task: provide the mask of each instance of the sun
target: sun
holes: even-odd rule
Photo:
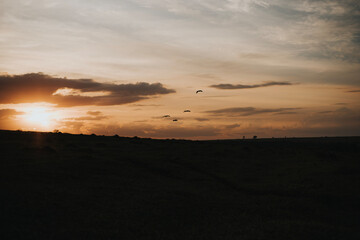
[[[48,109],[43,107],[36,107],[32,108],[24,114],[24,120],[30,125],[34,127],[34,129],[36,129],[47,130],[52,124],[53,116],[52,112]]]

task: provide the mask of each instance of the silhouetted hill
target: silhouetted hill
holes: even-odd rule
[[[0,239],[213,239],[360,239],[359,229],[360,223],[360,137],[273,139],[205,141],[159,140],[131,138],[11,131],[0,131],[0,219]]]

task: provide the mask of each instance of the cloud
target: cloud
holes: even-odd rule
[[[133,107],[155,107],[162,106],[164,105],[158,104],[132,104],[128,106]]]
[[[221,84],[211,85],[210,87],[216,88],[219,89],[242,89],[257,88],[261,87],[274,86],[279,85],[277,86],[289,85],[293,85],[292,83],[288,82],[266,82],[266,83],[250,85],[236,84]]]
[[[85,117],[70,118],[69,119],[78,121],[82,121],[95,120],[99,120],[108,119],[108,117],[106,116],[98,116],[94,117],[88,116],[83,116]]]
[[[262,137],[282,137],[286,136],[297,137],[307,137],[330,136],[358,136],[360,133],[360,113],[358,109],[340,108],[334,110],[319,112],[304,112],[301,118],[295,119],[295,121],[287,122],[275,121],[269,118],[261,118],[268,124],[263,124],[255,121],[248,123],[242,124],[241,128],[234,131],[228,131],[227,133],[229,137],[237,137],[244,135],[248,137],[255,135]]]
[[[91,79],[74,79],[58,78],[40,73],[31,73],[22,75],[10,75],[0,76],[0,104],[28,103],[39,102],[46,102],[55,104],[60,107],[66,107],[90,105],[96,105],[100,106],[111,105],[117,105],[135,102],[154,96],[165,94],[174,93],[175,90],[165,88],[161,83],[155,83],[151,84],[144,82],[140,82],[133,84],[123,84],[105,83],[97,82]]]
[[[360,90],[351,90],[346,92],[355,93],[356,93],[360,92]]]
[[[82,133],[85,123],[84,121],[63,121],[59,122],[59,127],[62,132],[77,133]]]
[[[279,115],[292,114],[296,114],[299,112],[293,111],[283,111],[274,113],[275,115]]]
[[[340,108],[333,111],[328,111],[327,113],[311,114],[306,118],[302,120],[302,124],[294,128],[284,129],[284,132],[288,132],[294,136],[358,136],[360,133],[360,113],[358,109]]]
[[[0,109],[0,120],[9,119],[13,117],[13,116],[25,114],[23,112],[19,112],[13,109]]]
[[[19,112],[14,109],[0,109],[0,129],[16,129],[18,128],[16,116],[24,114],[23,112]]]
[[[206,121],[210,121],[210,119],[206,118],[195,118],[195,120],[202,122]]]
[[[237,128],[241,126],[241,124],[233,124],[229,125],[227,125],[226,124],[225,129],[232,129]]]
[[[302,108],[285,108],[265,109],[259,109],[252,107],[239,107],[237,108],[227,108],[215,110],[206,111],[205,113],[218,116],[247,116],[261,114],[267,113],[271,113],[280,114],[278,113],[285,114],[292,114],[294,110],[298,110]]]
[[[102,115],[102,112],[100,111],[88,111],[87,114],[88,116],[79,117],[75,118],[68,118],[64,120],[81,121],[87,121],[108,119],[110,117]]]
[[[88,115],[97,116],[101,115],[103,113],[100,111],[88,111],[87,113]]]

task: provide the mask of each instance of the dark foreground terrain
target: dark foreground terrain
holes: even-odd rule
[[[0,131],[0,239],[240,239],[360,239],[360,138],[267,139],[226,141],[196,141],[164,140],[44,133]]]

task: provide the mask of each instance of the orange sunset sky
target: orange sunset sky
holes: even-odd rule
[[[249,0],[70,0],[0,0],[0,129],[47,131],[59,130],[63,132],[160,138],[211,139],[241,138],[256,135],[260,137],[345,136],[360,135],[360,3],[354,0],[337,1]],[[200,88],[204,92],[196,93]]]

